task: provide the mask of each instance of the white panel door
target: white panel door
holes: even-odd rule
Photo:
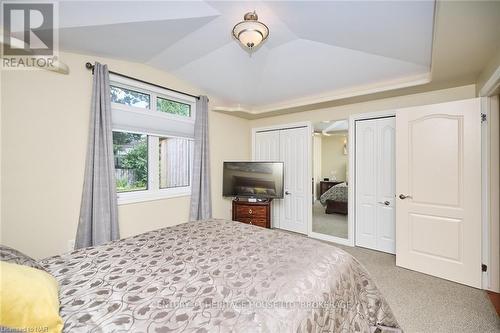
[[[356,245],[390,253],[395,253],[395,137],[395,117],[356,121],[355,179],[356,183],[355,208],[356,230]]]
[[[377,177],[377,248],[378,250],[394,254],[396,250],[396,227],[395,202],[396,180],[395,163],[396,165],[395,148],[395,117],[378,119],[377,126],[378,146]]]
[[[280,228],[299,233],[307,234],[308,220],[311,214],[309,208],[311,205],[311,181],[309,173],[309,169],[311,164],[310,143],[311,134],[306,126],[292,129],[280,130],[280,152],[281,160],[284,161],[285,180],[284,185],[285,195],[282,201],[283,205],[281,211]]]
[[[255,134],[254,149],[254,160],[259,161],[269,161],[273,162],[280,161],[280,136],[279,131],[270,131],[258,132]]]
[[[356,127],[355,131],[356,135],[355,148],[355,180],[356,184],[355,207],[356,232],[355,237],[357,246],[361,246],[374,249],[376,248],[376,205],[377,201],[376,194],[377,191],[376,186],[377,183],[376,178],[377,173],[376,162],[377,133],[375,120],[367,120],[363,121],[356,121]]]
[[[256,132],[254,138],[253,157],[254,161],[270,161],[275,162],[282,161],[280,154],[280,134],[278,130],[270,131]],[[283,203],[283,200],[273,200],[272,205],[272,213],[271,226],[274,228],[279,228]]]
[[[481,287],[481,152],[480,109],[479,98],[453,102],[405,109],[398,113],[396,126],[397,132],[396,148],[397,158],[397,210],[396,265],[475,287]]]

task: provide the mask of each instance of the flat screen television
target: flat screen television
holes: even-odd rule
[[[276,199],[283,198],[283,162],[224,162],[223,171],[223,196],[228,197],[247,197],[263,199]]]

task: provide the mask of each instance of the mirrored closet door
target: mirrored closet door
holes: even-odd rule
[[[313,192],[312,190],[313,213],[311,229],[311,236],[317,238],[334,241],[343,242],[348,240],[348,152],[348,120],[326,120],[314,124],[313,143]]]

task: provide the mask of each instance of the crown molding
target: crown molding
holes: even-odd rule
[[[392,90],[410,87],[425,84],[430,82],[432,78],[431,72],[400,80],[384,81],[386,82],[354,87],[347,89],[334,91],[316,96],[295,99],[287,102],[270,104],[255,108],[249,108],[241,105],[235,106],[214,106],[212,111],[217,111],[229,114],[233,113],[237,116],[244,116],[245,113],[248,117],[254,117],[265,113],[272,117],[272,113],[280,110],[293,108],[343,99],[382,92]]]

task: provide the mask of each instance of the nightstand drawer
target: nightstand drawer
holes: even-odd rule
[[[236,208],[236,213],[239,218],[257,218],[266,219],[267,209],[268,208],[260,206],[242,205],[238,205]]]
[[[244,223],[255,225],[257,226],[266,228],[267,226],[267,221],[266,219],[258,218],[241,218],[237,221]]]
[[[270,228],[271,224],[271,201],[267,201],[251,202],[239,200],[233,200],[232,207],[232,220],[267,228]]]

